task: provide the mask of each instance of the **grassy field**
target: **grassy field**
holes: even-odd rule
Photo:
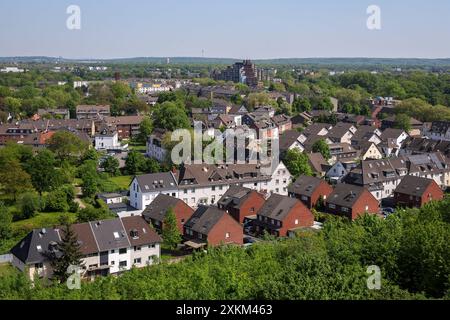
[[[8,263],[6,264],[0,264],[0,277],[7,276],[11,275],[18,272],[19,271],[10,264]]]
[[[111,177],[110,180],[119,186],[121,189],[126,190],[129,188],[129,184],[130,184],[133,178],[133,176],[118,176],[116,177]]]

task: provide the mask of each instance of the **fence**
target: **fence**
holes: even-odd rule
[[[0,264],[9,263],[13,262],[12,261],[12,254],[3,254],[5,255],[0,255]]]

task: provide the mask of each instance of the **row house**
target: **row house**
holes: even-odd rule
[[[159,194],[152,202],[150,205],[148,205],[142,213],[142,215],[146,221],[150,224],[161,234],[163,229],[166,217],[169,210],[172,210],[175,215],[177,221],[177,225],[180,232],[182,234],[184,230],[184,225],[193,214],[194,210],[190,207],[183,201],[174,197],[164,194]]]
[[[392,161],[386,160],[369,160],[361,161],[360,165],[350,171],[348,175],[344,177],[343,181],[352,185],[364,187],[371,192],[374,197],[379,200],[392,197],[394,191],[400,182],[403,176],[407,175],[408,171],[406,161],[402,160],[394,165]]]
[[[301,175],[288,189],[290,197],[296,198],[300,200],[307,208],[311,209],[317,206],[319,202],[326,200],[329,195],[334,190],[325,180],[315,177]]]
[[[200,206],[192,215],[188,221],[184,225],[184,233],[185,245],[194,249],[196,249],[207,246],[230,245],[230,244],[239,245],[243,245],[243,229],[240,223],[236,221],[233,217],[224,210],[218,208],[213,206]]]
[[[338,122],[338,123],[329,130],[326,136],[334,143],[343,143],[350,144],[353,136],[356,132],[357,131],[356,127],[349,123]]]
[[[369,159],[378,160],[383,158],[383,154],[379,147],[373,142],[367,141],[365,142],[361,142],[358,147],[359,149],[360,154],[360,158],[361,160],[365,160]]]
[[[284,164],[281,161],[276,168],[269,173],[261,169],[260,165],[248,164],[216,165],[197,164],[187,165],[182,165],[180,170],[173,172],[149,174],[135,177],[130,186],[130,204],[138,210],[143,210],[155,199],[158,194],[163,193],[182,200],[191,207],[195,208],[201,205],[216,204],[219,200],[231,186],[239,186],[255,190],[261,192],[269,193],[288,194],[287,188],[291,181],[291,175]]]
[[[445,157],[439,152],[435,152],[435,153],[412,155],[404,157],[408,164],[408,173],[412,175],[425,178],[432,179],[443,189],[450,187],[450,159]]]
[[[109,117],[110,115],[110,106],[108,105],[79,105],[77,106],[76,107],[76,117],[78,120],[83,119],[98,119],[104,117]]]
[[[274,194],[269,198],[258,212],[257,217],[254,223],[255,230],[257,234],[262,234],[266,232],[277,237],[284,237],[288,236],[292,233],[301,228],[305,228],[313,226],[314,222],[314,217],[310,210],[299,200],[291,197]]]
[[[425,127],[424,126],[424,130],[423,135],[427,137],[432,140],[439,140],[450,141],[450,121],[435,121],[431,123],[431,127],[429,129]]]
[[[260,193],[255,190],[238,186],[231,186],[223,196],[219,199],[218,204],[218,208],[225,210],[237,221],[242,224],[243,224],[246,218],[251,217],[255,217],[257,213],[264,204],[265,203],[265,199],[264,195]]]
[[[71,225],[72,229],[76,234],[82,255],[82,277],[88,277],[102,275],[114,274],[129,270],[133,267],[145,267],[158,261],[160,257],[160,245],[162,240],[140,216],[111,219]],[[36,276],[42,278],[51,278],[53,273],[49,257],[62,255],[58,249],[58,245],[62,240],[64,230],[58,228],[49,229],[35,229],[10,250],[13,257],[12,264],[27,275],[33,280]]]
[[[334,189],[325,202],[326,211],[332,214],[346,217],[353,220],[366,213],[373,214],[379,213],[379,202],[366,188],[345,184],[337,184]]]
[[[353,148],[350,144],[346,143],[331,143],[333,144],[329,144],[329,148],[331,156],[331,162],[333,163],[339,161],[350,161],[355,160],[360,157],[360,150],[357,150]]]
[[[404,177],[402,181],[398,186],[394,192],[394,202],[397,207],[415,207],[419,208],[431,201],[437,200],[441,200],[444,198],[444,194],[441,188],[434,180],[415,176],[409,176]]]
[[[383,152],[386,157],[398,156],[403,143],[409,136],[403,129],[388,128],[382,132],[380,137],[382,141],[379,145]]]
[[[351,139],[351,145],[355,147],[357,147],[361,144],[363,143],[370,142],[374,143],[376,145],[380,144],[382,142],[381,138],[382,132],[377,128],[373,126],[365,125],[358,127],[356,132],[354,134]]]
[[[411,137],[404,141],[401,151],[400,149],[400,155],[409,155],[429,153],[440,152],[445,156],[450,158],[450,141],[440,140],[432,140],[428,138],[421,138]]]

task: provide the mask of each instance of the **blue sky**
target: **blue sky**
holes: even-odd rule
[[[34,55],[61,56],[69,58],[111,58],[145,56],[201,56],[203,49],[206,57],[252,58],[325,57],[397,57],[450,58],[450,0],[394,0],[315,0],[311,1],[291,0],[75,0],[0,0],[0,56],[27,56]],[[371,3],[381,7],[382,30],[369,31],[366,26],[366,9]],[[66,9],[71,3],[81,7],[81,30],[67,30],[66,25]]]

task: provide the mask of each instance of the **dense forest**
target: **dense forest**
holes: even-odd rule
[[[111,276],[84,283],[80,290],[69,290],[64,285],[36,283],[34,287],[19,273],[6,277],[0,277],[0,299],[233,299],[405,299],[450,298],[450,200],[431,203],[420,209],[401,210],[384,220],[376,216],[366,215],[352,223],[332,216],[326,220],[323,231],[301,231],[296,238],[281,240],[268,239],[249,248],[228,247],[212,249],[199,253],[177,264],[164,263],[142,269],[135,269],[118,277]],[[382,277],[380,290],[368,289],[368,267],[373,265],[380,267]]]

